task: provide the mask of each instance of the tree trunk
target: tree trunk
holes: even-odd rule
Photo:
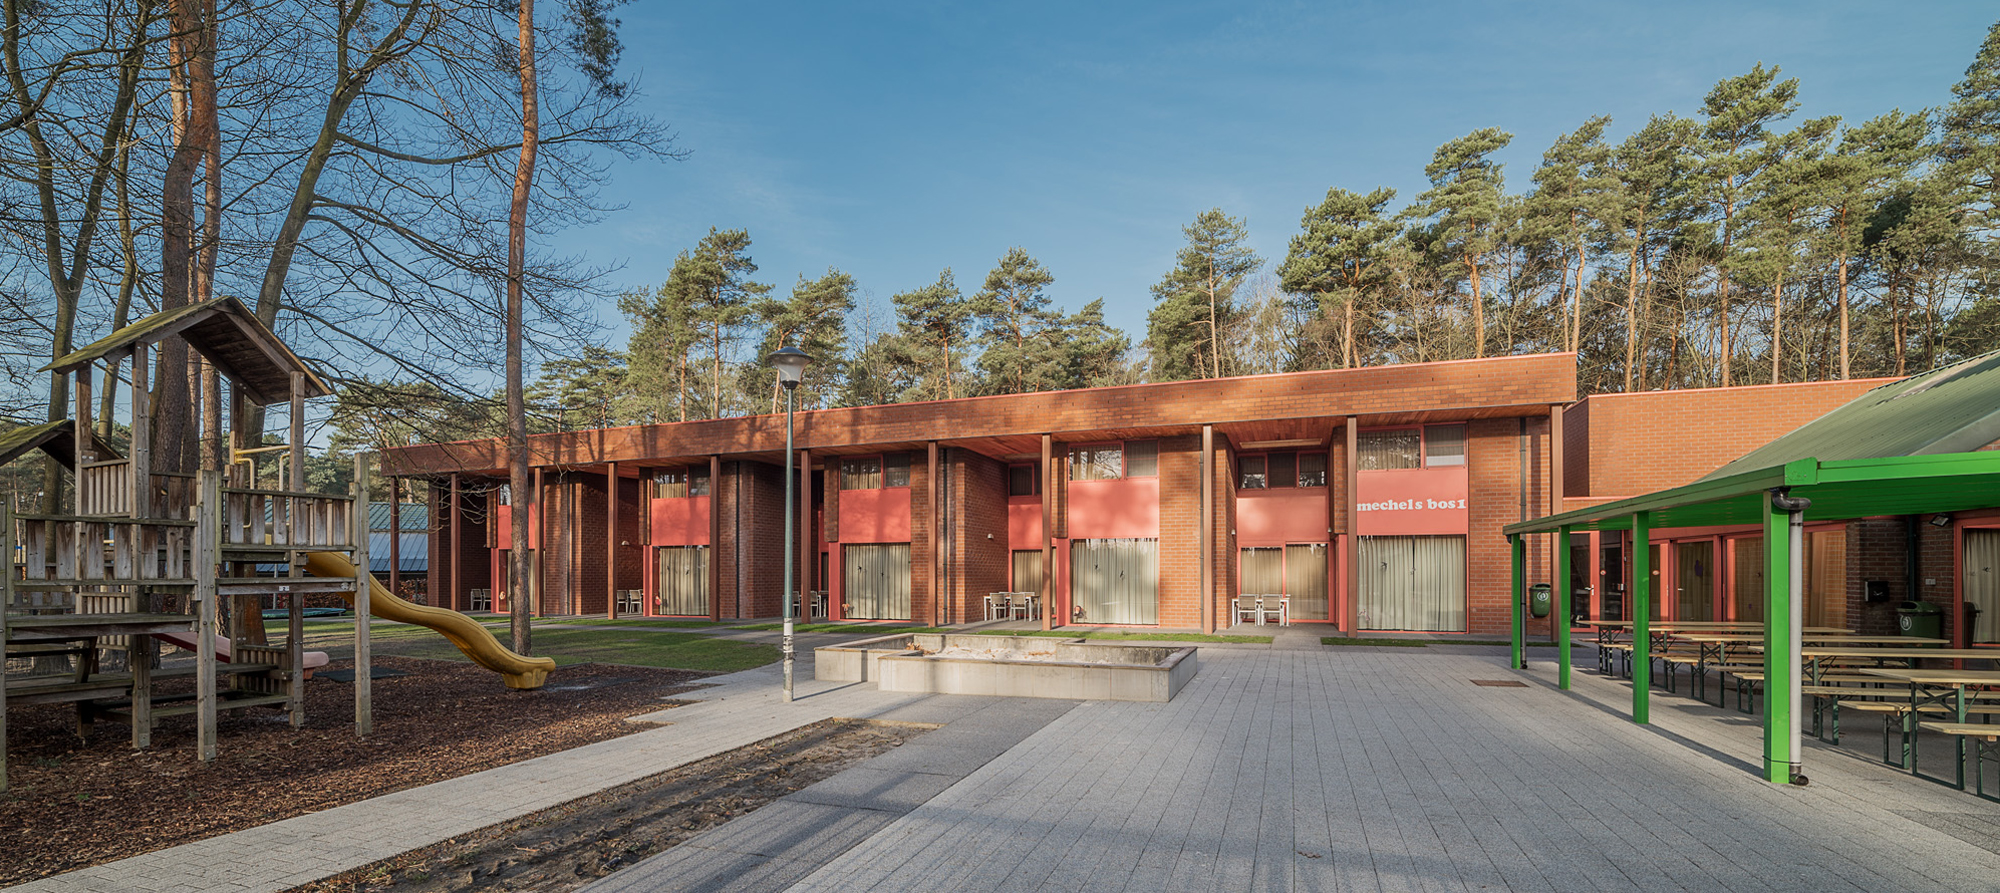
[[[1466,254],[1465,261],[1469,269],[1472,291],[1472,308],[1474,326],[1475,358],[1484,358],[1483,294],[1480,270],[1476,257]]]
[[[1638,276],[1638,260],[1644,236],[1643,226],[1636,231],[1632,249],[1628,255],[1627,294],[1627,332],[1623,391],[1629,393],[1634,390],[1634,374],[1637,350],[1639,281]]]
[[[212,42],[203,7],[195,0],[169,0],[167,7],[171,32],[169,73],[173,96],[174,144],[163,178],[161,237],[162,252],[160,294],[162,310],[183,307],[195,299],[196,227],[192,184],[213,139],[203,128],[214,125],[213,109],[204,112],[199,105],[213,101]],[[195,385],[199,375],[183,340],[169,338],[162,344],[160,386],[163,392],[157,405],[160,418],[156,426],[155,461],[163,470],[184,473],[195,470],[200,442],[188,434],[195,429]]]
[[[532,188],[538,140],[538,99],[534,35],[534,0],[519,0],[518,55],[522,119],[522,141],[509,208],[508,257],[506,300],[507,351],[506,362],[508,417],[507,440],[510,487],[512,493],[509,603],[514,651],[524,655],[531,653],[529,581],[532,566],[529,547],[529,520],[539,495],[530,491],[523,384],[523,298],[527,212]]]
[[[1773,290],[1773,309],[1771,355],[1772,384],[1781,383],[1781,364],[1782,322],[1781,318],[1784,275],[1781,270],[1777,275]]]
[[[1839,358],[1840,378],[1846,381],[1850,376],[1850,360],[1849,345],[1850,327],[1849,316],[1848,275],[1849,257],[1843,249],[1838,260],[1838,305],[1839,327]]]
[[[1583,307],[1585,266],[1587,256],[1585,243],[1580,238],[1577,247],[1576,279],[1575,283],[1573,317],[1568,349],[1572,352],[1580,352],[1581,329],[1584,313]]]

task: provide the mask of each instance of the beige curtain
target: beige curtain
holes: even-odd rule
[[[891,620],[909,620],[911,615],[910,570],[910,544],[877,544],[873,545],[844,545],[842,549],[845,567],[843,601],[848,605],[847,616],[856,619]]]
[[[1324,620],[1329,618],[1328,544],[1296,544],[1285,547],[1286,592],[1290,597],[1290,615],[1293,619]]]
[[[1038,550],[1019,550],[1012,553],[1011,591],[1022,592],[1040,592],[1043,579],[1043,553]]]
[[[1731,588],[1734,610],[1734,619],[1747,622],[1761,622],[1764,617],[1765,576],[1763,540],[1761,536],[1737,537],[1732,543],[1735,565]]]
[[[1072,541],[1071,570],[1072,601],[1078,613],[1077,620],[1082,623],[1151,625],[1158,624],[1158,541],[1154,539],[1085,539]]]
[[[702,616],[710,613],[708,579],[709,548],[705,546],[658,547],[658,572],[656,594],[656,609],[658,614]]]
[[[1239,558],[1239,594],[1246,596],[1265,596],[1285,594],[1284,550],[1277,547],[1241,548]]]
[[[1844,529],[1808,532],[1805,537],[1805,554],[1802,561],[1806,577],[1805,582],[1804,625],[1812,626],[1847,628],[1846,533]]]
[[[1361,537],[1358,553],[1360,584],[1358,606],[1361,626],[1366,629],[1428,631],[1465,631],[1465,536],[1411,536],[1407,537]]]
[[[1971,643],[1989,643],[2000,641],[2000,530],[1966,529],[1963,534],[1963,590],[1965,601],[1978,609],[1972,628]]]

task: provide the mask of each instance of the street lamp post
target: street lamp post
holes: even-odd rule
[[[786,437],[784,467],[785,487],[784,510],[782,595],[783,607],[783,681],[784,701],[792,702],[794,693],[794,568],[793,541],[795,522],[793,452],[793,416],[795,391],[805,369],[814,358],[794,346],[786,345],[766,358],[778,370],[779,382],[786,393]]]

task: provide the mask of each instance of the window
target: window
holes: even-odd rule
[[[1125,477],[1156,477],[1158,473],[1158,441],[1133,441],[1125,444],[1126,456]]]
[[[1311,487],[1326,487],[1326,456],[1322,453],[1303,453],[1284,452],[1259,455],[1239,456],[1238,489]]]
[[[495,504],[503,506],[511,506],[511,484],[503,484],[494,489]]]
[[[1036,467],[1028,465],[1016,465],[1008,467],[1009,496],[1032,496],[1038,494]]]
[[[841,490],[879,489],[882,485],[882,465],[880,457],[870,456],[844,459],[841,463]]]
[[[1298,479],[1300,487],[1325,487],[1327,483],[1327,456],[1323,453],[1301,453],[1298,457]]]
[[[1378,431],[1362,431],[1357,434],[1357,454],[1359,470],[1367,471],[1420,468],[1421,454],[1421,435],[1419,429],[1393,429]]]
[[[709,614],[709,547],[705,546],[658,547],[655,613],[663,615],[697,616]]]
[[[1071,563],[1070,567],[1073,621],[1088,624],[1117,624],[1154,625],[1158,623],[1158,539],[1073,539],[1071,543]]]
[[[1466,464],[1466,427],[1462,425],[1437,425],[1424,428],[1425,463],[1427,467],[1450,466],[1461,466]]]
[[[1238,489],[1264,489],[1267,485],[1267,465],[1265,456],[1244,456],[1239,459]]]
[[[910,483],[911,458],[909,453],[890,453],[880,456],[849,457],[841,461],[841,490],[851,490],[878,489],[888,487],[908,487]]]
[[[1466,425],[1455,424],[1359,432],[1357,436],[1358,470],[1371,471],[1466,465]]]
[[[1113,480],[1122,478],[1123,454],[1121,447],[1117,445],[1075,447],[1071,448],[1070,465],[1070,479],[1074,481]]]
[[[1129,477],[1156,477],[1158,473],[1158,441],[1133,441],[1120,444],[1104,444],[1072,447],[1070,453],[1070,481],[1113,480]]]
[[[710,482],[708,468],[696,466],[661,470],[655,473],[653,479],[655,486],[655,498],[682,498],[692,496],[705,496],[710,494]]]

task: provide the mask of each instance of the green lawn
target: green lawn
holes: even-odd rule
[[[1026,636],[1060,638],[1077,638],[1103,640],[1146,641],[1163,641],[1209,643],[1270,644],[1272,636],[1238,635],[1207,635],[1188,633],[1155,633],[1112,631],[1063,631],[1003,630],[999,631],[979,631],[976,635],[1009,636]]]
[[[1413,647],[1420,648],[1435,644],[1444,645],[1507,646],[1511,643],[1504,641],[1466,640],[1439,640],[1384,638],[1353,638],[1337,636],[1321,637],[1322,645],[1340,646]],[[1555,642],[1525,642],[1526,647],[1555,647]]]
[[[595,618],[566,618],[568,619],[538,622],[536,627],[569,625],[586,626],[628,626],[644,628],[680,628],[722,630],[730,628],[714,621],[682,618],[623,618],[617,619]]]
[[[843,633],[892,635],[914,633],[938,633],[951,631],[943,628],[908,626],[882,625],[866,623],[799,623],[795,621],[794,633]],[[762,623],[735,627],[734,629],[752,631],[782,631],[782,623]]]

